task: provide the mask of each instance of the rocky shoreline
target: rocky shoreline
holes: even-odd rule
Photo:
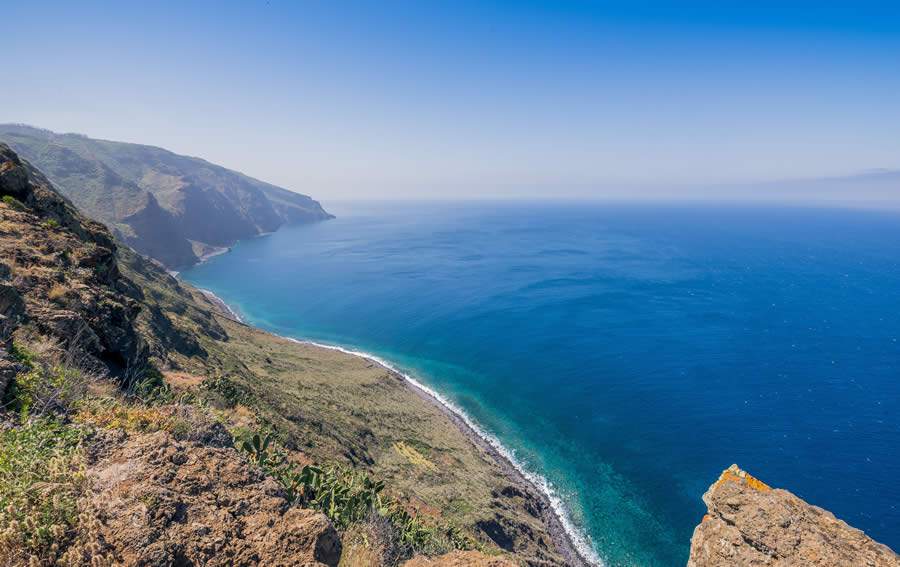
[[[488,442],[474,430],[457,414],[428,392],[410,383],[411,388],[424,400],[439,407],[471,442],[485,452],[502,467],[510,481],[520,486],[524,486],[541,504],[540,510],[542,522],[546,525],[549,532],[557,549],[571,567],[595,567],[602,564],[585,558],[570,534],[565,527],[564,520],[555,509],[548,495],[532,481],[525,476],[514,463]],[[400,379],[405,379],[400,374],[390,370]]]
[[[570,567],[596,567],[604,564],[598,560],[589,560],[585,555],[566,526],[566,520],[552,503],[550,495],[534,481],[526,476],[515,463],[493,444],[487,440],[485,435],[472,426],[460,412],[455,410],[431,391],[414,380],[377,358],[361,353],[308,341],[290,340],[320,348],[332,349],[363,358],[380,366],[411,389],[420,399],[434,406],[447,416],[450,420],[471,443],[480,449],[499,465],[510,481],[527,491],[528,495],[539,503],[540,519],[546,527],[559,553],[563,556]]]
[[[339,347],[286,337],[282,337],[294,342],[316,348],[339,351],[345,354],[362,358],[383,368],[391,375],[402,382],[422,400],[441,411],[473,445],[477,447],[503,470],[508,480],[539,504],[537,507],[541,520],[559,553],[570,567],[595,567],[603,564],[599,559],[586,557],[583,548],[588,544],[576,542],[571,532],[572,528],[566,529],[567,521],[552,501],[548,491],[526,476],[517,464],[515,463],[493,444],[487,440],[485,435],[472,426],[462,414],[452,408],[438,396],[427,388],[376,357]],[[247,325],[227,303],[210,290],[200,289],[201,293],[215,306],[220,313],[237,323]],[[268,331],[257,329],[262,332],[268,333]]]

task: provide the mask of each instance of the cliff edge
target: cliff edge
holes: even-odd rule
[[[894,567],[900,565],[900,557],[887,547],[874,541],[859,530],[834,517],[831,513],[807,503],[788,491],[771,487],[743,471],[736,465],[731,465],[702,497],[709,510],[693,533],[688,567],[763,566],[839,566]]]
[[[40,171],[0,142],[0,565],[12,567],[136,565],[317,565],[363,567],[412,565],[505,567],[518,563],[543,567],[565,565],[539,496],[466,436],[448,416],[389,371],[362,358],[269,335],[222,314],[205,296],[115,239],[106,226],[83,215]]]

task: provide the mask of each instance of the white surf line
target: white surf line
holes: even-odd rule
[[[524,478],[544,494],[550,503],[554,513],[559,520],[572,544],[583,559],[599,567],[606,567],[604,563],[594,550],[588,535],[584,534],[576,528],[561,498],[548,480],[542,476],[527,470],[525,466],[516,459],[513,451],[504,446],[497,438],[485,431],[459,407],[439,393],[415,379],[384,359],[366,352],[349,349],[343,347],[287,337],[281,337],[296,343],[305,344],[337,351],[347,354],[357,356],[375,363],[401,376],[411,385],[431,397],[466,424],[477,436],[487,443],[512,465]]]
[[[513,466],[522,476],[542,493],[550,503],[554,514],[562,526],[571,543],[584,560],[599,567],[606,567],[604,563],[594,550],[588,535],[584,534],[576,528],[561,498],[548,480],[541,475],[531,472],[515,458],[514,452],[506,447],[495,437],[489,434],[460,408],[444,396],[399,369],[388,361],[370,353],[350,349],[334,345],[276,335],[293,342],[341,352],[371,361],[403,377],[410,385],[429,396],[461,420],[477,436],[488,444]],[[247,324],[228,304],[212,291],[201,288],[197,288],[202,292],[213,297],[220,302],[237,321]]]
[[[238,322],[245,324],[247,324],[240,315],[231,308],[231,306],[220,297],[213,292],[209,290],[201,288],[197,288],[198,290],[212,298],[227,310],[230,315]]]

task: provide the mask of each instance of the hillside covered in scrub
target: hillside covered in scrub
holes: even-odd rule
[[[413,390],[399,377],[365,359],[275,337],[232,320],[198,292],[115,240],[103,225],[87,218],[54,189],[49,179],[0,143],[0,394],[0,565],[314,565],[563,565],[569,560],[549,527],[551,514],[542,499],[468,438],[442,409]]]
[[[58,190],[86,214],[106,224],[114,234],[139,252],[158,260],[171,269],[189,266],[206,254],[231,245],[238,240],[274,231],[286,223],[312,222],[332,218],[317,202],[309,197],[263,182],[194,157],[182,156],[157,147],[94,139],[78,134],[61,134],[20,124],[1,124],[0,139],[45,174]]]

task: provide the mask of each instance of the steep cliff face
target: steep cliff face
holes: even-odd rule
[[[741,567],[760,566],[785,567],[792,566],[827,567],[898,567],[900,558],[887,547],[878,543],[821,508],[809,504],[786,490],[772,488],[732,464],[702,497],[709,510],[693,534],[688,567]]]
[[[1,345],[6,345],[13,331],[39,333],[55,339],[64,348],[73,348],[114,374],[144,365],[148,355],[147,346],[134,327],[143,293],[120,273],[116,257],[116,246],[105,227],[80,215],[66,200],[56,193],[45,178],[4,145],[0,144],[0,277]]]
[[[0,125],[0,138],[47,175],[61,193],[87,214],[111,227],[117,235],[141,253],[156,259],[171,268],[189,266],[198,260],[193,243],[200,248],[229,246],[237,240],[276,230],[286,223],[312,222],[333,218],[315,200],[193,157],[183,156],[155,147],[93,139],[76,134],[61,134],[22,125]]]
[[[456,427],[444,412],[408,388],[403,379],[361,358],[275,337],[226,318],[200,293],[114,239],[106,227],[81,215],[38,170],[0,143],[0,515],[0,565],[83,565],[280,564],[394,566],[422,554],[414,565],[510,565],[503,558],[515,554],[516,562],[543,567],[566,564],[534,495]],[[383,483],[386,506],[348,515],[360,501],[353,498],[334,506],[324,504],[325,489],[299,467],[320,464],[336,495]],[[272,435],[278,452],[253,453],[241,442],[255,435]],[[305,481],[302,501],[296,483]]]

